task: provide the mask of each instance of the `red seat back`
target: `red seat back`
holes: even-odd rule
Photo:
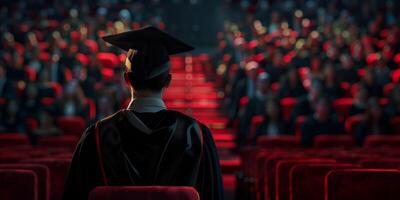
[[[394,170],[385,170],[363,169],[342,169],[340,170],[334,170],[328,173],[325,180],[326,196],[325,200],[354,200],[358,199],[367,200],[375,200],[379,199],[392,200],[396,200],[400,199],[400,191],[398,187],[400,184],[400,171]]]
[[[352,98],[338,98],[340,99],[336,99],[333,103],[333,107],[334,109],[338,114],[340,119],[343,120],[347,118],[349,109],[351,106],[353,101]]]
[[[355,142],[351,136],[347,135],[319,135],[314,138],[314,146],[317,148],[335,148],[339,147],[344,148],[351,148],[356,146]]]
[[[29,139],[27,135],[19,133],[3,133],[1,134],[0,135],[0,147],[8,146],[23,145],[29,144]]]
[[[49,170],[46,166],[42,165],[34,164],[0,164],[0,170],[5,169],[26,170],[30,170],[34,172],[37,176],[38,180],[38,200],[48,200],[50,196],[49,197],[50,185],[50,179]]]
[[[395,147],[399,148],[400,146],[400,135],[371,135],[367,137],[364,142],[364,147],[370,148],[385,147]]]
[[[296,98],[288,97],[286,98],[282,98],[280,101],[281,106],[282,110],[282,113],[283,119],[288,120],[290,119],[290,116],[294,107],[297,102],[297,100]]]
[[[290,192],[291,198],[289,199],[296,200],[319,200],[324,199],[325,191],[324,185],[325,177],[329,171],[336,169],[340,169],[359,168],[359,166],[350,164],[339,164],[333,163],[335,164],[303,164],[297,165],[292,168],[290,172]]]
[[[91,192],[89,196],[89,200],[135,200],[133,199],[148,200],[200,200],[199,194],[194,188],[190,187],[165,186],[110,186],[108,187],[97,187]]]
[[[316,164],[325,163],[333,163],[337,162],[333,159],[296,159],[292,160],[283,160],[278,162],[276,169],[275,185],[276,185],[275,199],[278,200],[289,200],[290,198],[290,172],[293,167],[300,164],[307,164],[312,163]]]
[[[29,170],[2,169],[0,169],[0,196],[2,200],[38,200],[38,188],[37,190],[38,182],[37,175],[33,171]]]
[[[64,134],[80,136],[83,132],[85,130],[86,124],[85,120],[81,117],[77,116],[72,116],[74,117],[58,117],[56,121],[57,121],[57,125],[60,127]]]
[[[265,136],[261,136],[257,138],[257,145],[263,148],[273,149],[276,148],[299,148],[300,146],[300,138],[295,136],[289,135],[291,136],[283,136],[273,137]]]
[[[70,159],[52,158],[42,158],[38,159],[31,159],[23,160],[22,163],[37,164],[45,165],[49,168],[50,176],[50,180],[51,184],[50,189],[50,199],[53,200],[57,200],[62,198],[62,196],[64,189],[64,183],[65,183],[70,164]]]
[[[394,158],[383,158],[381,159],[364,159],[360,161],[361,166],[366,168],[385,169],[400,169],[400,159]]]

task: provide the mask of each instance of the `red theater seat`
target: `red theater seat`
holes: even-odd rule
[[[37,175],[33,171],[29,170],[4,169],[3,169],[0,169],[0,198],[3,200],[38,200],[38,182]]]
[[[25,145],[29,144],[29,139],[27,135],[19,133],[4,133],[0,134],[0,147],[10,146],[21,145]]]
[[[393,129],[393,132],[396,134],[400,134],[400,117],[394,117],[390,119],[390,124]]]
[[[333,106],[336,112],[338,113],[340,120],[343,120],[347,118],[349,109],[351,106],[353,101],[352,98],[338,98],[340,99],[336,99],[333,103]]]
[[[50,196],[49,197],[50,185],[50,181],[49,170],[46,166],[42,165],[32,164],[0,164],[0,170],[5,169],[26,170],[30,170],[34,172],[37,176],[38,180],[38,200],[48,200]]]
[[[111,186],[107,187],[97,187],[91,192],[89,196],[89,200],[200,200],[199,194],[194,188],[190,187],[164,186]]]
[[[347,135],[319,135],[314,138],[314,146],[317,148],[339,148],[337,147],[344,148],[351,148],[356,146],[355,142],[351,136]]]
[[[72,116],[74,117],[58,117],[56,120],[58,126],[60,127],[64,134],[70,135],[74,135],[79,136],[82,134],[86,127],[86,123],[84,119],[82,117],[76,116]]]
[[[359,166],[350,164],[338,164],[335,163],[331,164],[303,164],[297,165],[292,168],[290,172],[290,190],[291,200],[324,200],[325,190],[324,186],[325,178],[329,171],[336,169],[346,169],[359,168]]]
[[[97,59],[98,59],[102,66],[102,67],[107,68],[112,68],[116,67],[119,63],[119,58],[115,54],[106,52],[99,52],[97,55]]]
[[[51,182],[50,191],[50,199],[53,200],[58,200],[62,198],[62,196],[64,189],[64,185],[69,168],[70,164],[70,159],[52,158],[43,158],[39,159],[27,159],[22,161],[22,163],[37,164],[44,165],[48,167],[50,174],[50,184]]]
[[[295,136],[290,136],[292,135],[288,136],[279,136],[275,137],[265,136],[261,136],[257,138],[257,145],[263,148],[273,149],[274,148],[296,148],[300,147],[300,138]]]
[[[337,162],[333,159],[316,159],[310,158],[312,159],[301,159],[287,160],[283,160],[279,161],[276,167],[276,172],[275,183],[276,187],[275,198],[277,200],[289,200],[290,198],[290,172],[293,167],[297,165],[304,164],[308,164],[312,163],[314,164],[329,163],[333,163]]]
[[[346,132],[350,134],[354,134],[355,130],[355,129],[359,123],[360,125],[360,123],[365,120],[365,116],[363,115],[356,115],[349,117],[345,122],[345,128]]]
[[[395,147],[400,148],[400,135],[369,135],[371,136],[367,136],[364,142],[364,147],[370,148],[385,147]]]
[[[386,169],[400,169],[400,159],[394,158],[382,158],[380,159],[364,159],[360,161],[361,166],[367,168]]]
[[[61,135],[59,136],[42,136],[38,141],[38,145],[50,147],[64,147],[69,149],[73,149],[76,147],[78,140],[79,142],[79,137],[74,135]]]
[[[286,97],[288,98],[283,98],[280,100],[280,104],[281,104],[283,118],[286,120],[289,120],[291,114],[294,107],[297,102],[297,100],[296,98]]]
[[[328,173],[325,180],[326,195],[324,200],[382,200],[396,200],[400,199],[400,191],[398,187],[400,184],[400,171],[394,170],[385,170],[363,169],[343,169],[339,170],[334,170]]]

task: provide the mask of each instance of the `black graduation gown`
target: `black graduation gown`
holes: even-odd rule
[[[175,111],[160,111],[156,113],[138,113],[126,110],[122,110],[111,116],[100,121],[95,125],[88,128],[80,140],[74,154],[65,187],[63,200],[86,200],[90,191],[97,186],[108,185],[159,185],[192,186],[196,188],[200,195],[201,199],[214,200],[223,200],[223,189],[218,154],[210,131],[206,126],[187,116]]]

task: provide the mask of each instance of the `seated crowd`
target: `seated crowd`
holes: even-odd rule
[[[399,4],[393,1],[356,3],[349,1],[309,1],[305,3],[301,1],[290,1],[282,4],[260,1],[240,13],[242,17],[237,21],[226,21],[223,32],[218,33],[219,51],[215,57],[216,71],[221,77],[225,93],[225,107],[230,119],[230,125],[236,129],[238,134],[237,144],[242,145],[252,143],[260,136],[295,135],[300,137],[303,146],[311,146],[314,136],[325,134],[350,134],[359,145],[363,144],[364,138],[368,135],[398,134],[400,125],[396,122],[400,116],[400,68],[399,16],[394,9]],[[242,5],[231,4],[233,7]]]
[[[34,141],[39,135],[57,135],[62,134],[58,123],[60,117],[78,117],[86,123],[95,121],[111,114],[121,108],[121,104],[129,95],[122,78],[124,54],[115,48],[110,48],[100,37],[106,34],[110,34],[140,27],[146,24],[152,24],[159,27],[163,27],[162,17],[153,12],[149,7],[158,2],[141,3],[117,2],[104,2],[93,6],[90,1],[73,2],[25,1],[10,1],[6,3],[7,7],[1,11],[0,18],[2,22],[0,28],[0,133],[28,133]]]

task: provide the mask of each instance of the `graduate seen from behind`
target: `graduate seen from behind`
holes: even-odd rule
[[[203,200],[223,200],[223,191],[219,161],[215,145],[209,129],[194,119],[179,112],[167,109],[162,99],[163,90],[168,86],[171,80],[169,61],[169,55],[189,51],[194,48],[154,27],[147,27],[140,29],[103,37],[105,41],[128,52],[125,64],[126,70],[124,77],[132,92],[132,100],[127,108],[101,120],[87,129],[80,140],[74,154],[64,192],[64,200],[86,200],[91,190],[98,186],[117,186],[136,185],[140,186],[153,185],[192,186],[196,188]]]

